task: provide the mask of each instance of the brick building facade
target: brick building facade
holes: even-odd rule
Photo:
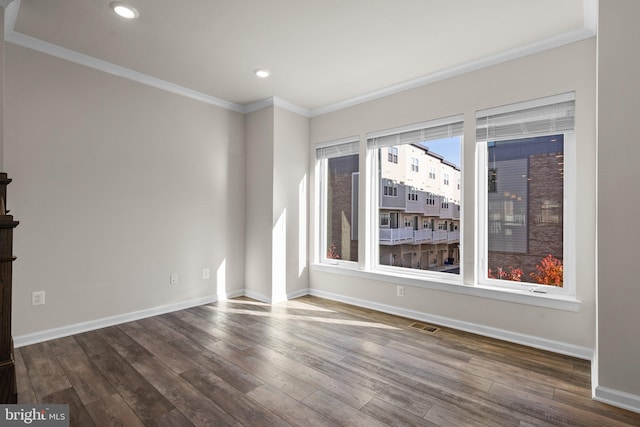
[[[489,237],[488,266],[494,273],[500,268],[504,269],[519,268],[523,271],[521,278],[523,282],[536,282],[530,275],[536,271],[536,266],[549,254],[562,261],[563,257],[563,178],[564,174],[563,149],[563,135],[533,138],[494,144],[489,146],[490,179],[495,180],[489,187]]]

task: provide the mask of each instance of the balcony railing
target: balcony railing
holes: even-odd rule
[[[459,241],[459,231],[434,230],[426,229],[414,230],[409,227],[395,229],[391,228],[379,228],[379,244],[384,245],[409,244],[455,242]]]
[[[448,241],[448,237],[447,236],[448,232],[445,230],[434,230],[433,233],[433,242],[443,242]]]
[[[417,243],[426,243],[431,242],[433,238],[433,234],[432,230],[428,229],[423,229],[419,230],[414,230],[414,242]]]
[[[409,227],[403,228],[383,228],[379,229],[379,238],[380,244],[388,244],[409,243],[413,241],[413,229]]]

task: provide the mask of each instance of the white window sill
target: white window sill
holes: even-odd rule
[[[413,275],[396,272],[361,270],[357,263],[339,262],[335,264],[317,263],[311,264],[310,269],[314,271],[345,275],[359,278],[402,285],[448,292],[491,299],[575,312],[580,309],[580,302],[575,297],[548,293],[534,293],[527,290],[512,289],[476,284],[464,284],[458,279],[417,277]]]

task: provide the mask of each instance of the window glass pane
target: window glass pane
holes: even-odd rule
[[[326,246],[327,250],[326,257],[332,259],[339,259],[349,261],[358,261],[358,191],[359,169],[359,156],[355,154],[327,159],[327,176],[326,230]]]
[[[563,287],[563,227],[564,135],[557,135],[492,142],[487,143],[487,208],[488,278],[544,284]]]
[[[397,157],[397,162],[388,162],[388,148],[378,148],[379,170],[379,215],[382,220],[378,232],[379,264],[393,267],[435,271],[459,274],[460,254],[460,211],[461,189],[456,185],[450,185],[450,180],[459,181],[461,175],[460,164],[461,137],[454,137],[424,142],[415,142],[394,146],[394,153]],[[440,179],[436,179],[436,171],[441,174]]]

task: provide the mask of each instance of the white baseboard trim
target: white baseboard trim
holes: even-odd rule
[[[341,295],[312,288],[309,293],[312,295],[378,311],[435,324],[502,340],[587,360],[593,360],[594,349],[518,333],[435,315],[417,311]]]
[[[272,302],[272,298],[256,292],[245,289],[243,293],[243,295],[249,298],[262,302],[266,304],[271,304]]]
[[[310,289],[308,288],[306,288],[287,294],[287,299],[289,300],[297,298],[311,294],[310,293]]]
[[[588,360],[593,360],[593,350],[588,348],[485,326],[421,312],[355,298],[315,289],[302,289],[286,295],[288,299],[294,299],[308,294],[392,314],[436,324],[486,336]],[[99,319],[14,337],[14,343],[16,348],[28,345],[141,319],[219,301],[215,295],[199,298]],[[616,402],[620,400],[627,403],[629,408],[640,408],[640,398],[605,388],[599,386],[596,390],[595,396],[601,397],[603,402]],[[244,289],[227,294],[227,298],[245,296],[271,305],[271,298],[261,294]]]
[[[219,299],[215,296],[203,297],[137,311],[103,318],[61,327],[41,331],[29,334],[14,336],[14,344],[16,348],[77,334],[145,318],[215,302]],[[244,295],[244,290],[228,294],[228,298]]]
[[[640,413],[640,395],[637,395],[601,386],[596,386],[593,398],[594,400],[631,411],[638,413]]]
[[[14,336],[14,346],[17,348],[50,340],[90,331],[167,313],[211,303],[219,301],[217,296],[203,297],[128,313],[93,320],[23,335]],[[226,299],[246,296],[271,305],[271,299],[261,294],[242,289],[240,290],[227,293]],[[287,294],[287,299],[293,299],[309,294],[309,289],[307,288]]]

